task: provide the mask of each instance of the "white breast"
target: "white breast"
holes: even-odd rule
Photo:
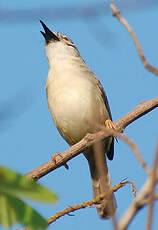
[[[62,77],[58,77],[54,76],[53,77],[48,77],[47,88],[47,95],[48,105],[54,121],[59,131],[66,141],[71,145],[79,141],[88,133],[96,132],[96,125],[98,124],[103,125],[105,121],[108,117],[108,114],[106,109],[99,89],[91,78],[81,76],[80,73],[75,73],[70,76],[69,71],[65,71],[64,76],[62,73]]]

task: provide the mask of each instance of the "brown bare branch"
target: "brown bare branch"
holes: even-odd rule
[[[144,207],[142,206],[146,205],[150,203],[150,199],[148,198],[145,199],[141,201],[140,201],[139,205],[140,203],[140,207]],[[154,200],[158,200],[158,194],[155,194],[154,196]]]
[[[155,197],[155,193],[156,179],[156,172],[158,164],[158,144],[157,146],[155,156],[153,164],[153,169],[151,175],[151,185],[150,194],[149,201],[150,199],[149,205],[148,216],[147,221],[146,230],[148,230],[152,229],[152,225],[153,209]]]
[[[114,3],[111,3],[110,6],[112,10],[113,16],[115,16],[122,24],[127,30],[131,36],[134,42],[138,52],[140,58],[145,68],[149,71],[156,75],[158,75],[158,69],[148,63],[144,55],[139,42],[136,36],[136,35],[126,20],[121,16],[120,12],[116,7]]]
[[[67,214],[71,214],[70,213],[75,211],[81,209],[88,207],[92,207],[92,205],[96,204],[106,196],[107,196],[109,195],[104,193],[95,198],[89,201],[83,202],[83,203],[72,206],[70,206],[61,211],[56,213],[56,214],[51,217],[47,219],[48,224],[50,224],[55,221],[59,218]],[[129,181],[121,181],[120,183],[114,186],[113,185],[112,191],[115,192],[119,189],[123,187],[124,186],[129,183],[132,184],[133,190],[135,189],[135,186],[133,182]]]
[[[67,150],[61,153],[56,155],[55,161],[50,160],[41,166],[26,174],[26,176],[27,176],[36,180],[40,179],[42,177],[52,171],[64,165],[69,160],[80,154],[84,150],[98,141],[103,139],[109,136],[109,132],[105,131],[101,131],[95,134],[87,134],[85,138],[84,138],[79,142],[71,147]],[[117,132],[123,132],[124,129],[131,123],[140,117],[144,115],[157,107],[158,107],[158,97],[156,97],[151,100],[141,103],[135,108],[124,116],[115,122],[114,122]]]
[[[119,184],[113,186],[113,191],[115,192],[123,186],[127,184],[131,184],[132,186],[132,192],[135,197],[136,197],[136,191],[137,193],[136,187],[134,182],[130,181],[126,181],[126,179],[122,180]]]
[[[117,132],[116,131],[112,129],[108,130],[105,128],[102,129],[109,133],[110,136],[114,136],[119,138],[123,140],[123,141],[129,145],[136,157],[138,161],[148,175],[150,175],[151,171],[150,169],[145,162],[138,148],[134,142],[129,138],[127,136]]]
[[[147,180],[142,187],[139,193],[136,197],[132,203],[126,211],[118,223],[117,227],[118,227],[119,230],[123,230],[127,229],[128,226],[136,214],[138,210],[140,210],[143,206],[147,204],[148,203],[144,202],[141,202],[145,200],[146,201],[147,197],[150,195],[152,183],[151,175],[150,175]],[[156,176],[155,180],[158,181],[158,168],[157,168],[155,177]]]

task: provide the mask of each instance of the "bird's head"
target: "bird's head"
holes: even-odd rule
[[[53,61],[60,61],[64,59],[65,60],[70,58],[81,57],[77,48],[70,38],[62,34],[57,32],[52,32],[40,19],[40,23],[41,23],[44,30],[44,33],[42,30],[41,32],[45,39],[46,45],[46,53],[49,63],[50,63]]]

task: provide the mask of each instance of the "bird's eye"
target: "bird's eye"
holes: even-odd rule
[[[67,37],[66,36],[62,36],[63,39],[67,41],[66,43],[67,45],[72,47],[75,48],[76,48],[72,41]]]
[[[70,40],[65,36],[63,36],[63,40],[64,38],[67,42],[68,41]]]

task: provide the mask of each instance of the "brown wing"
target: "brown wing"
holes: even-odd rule
[[[112,116],[110,108],[107,97],[105,93],[104,89],[98,78],[94,75],[93,75],[95,79],[97,82],[97,84],[102,94],[102,97],[104,101],[106,107],[109,114],[110,119],[112,120]],[[112,160],[114,156],[114,138],[112,138],[112,141],[108,152],[106,153],[109,160]]]

